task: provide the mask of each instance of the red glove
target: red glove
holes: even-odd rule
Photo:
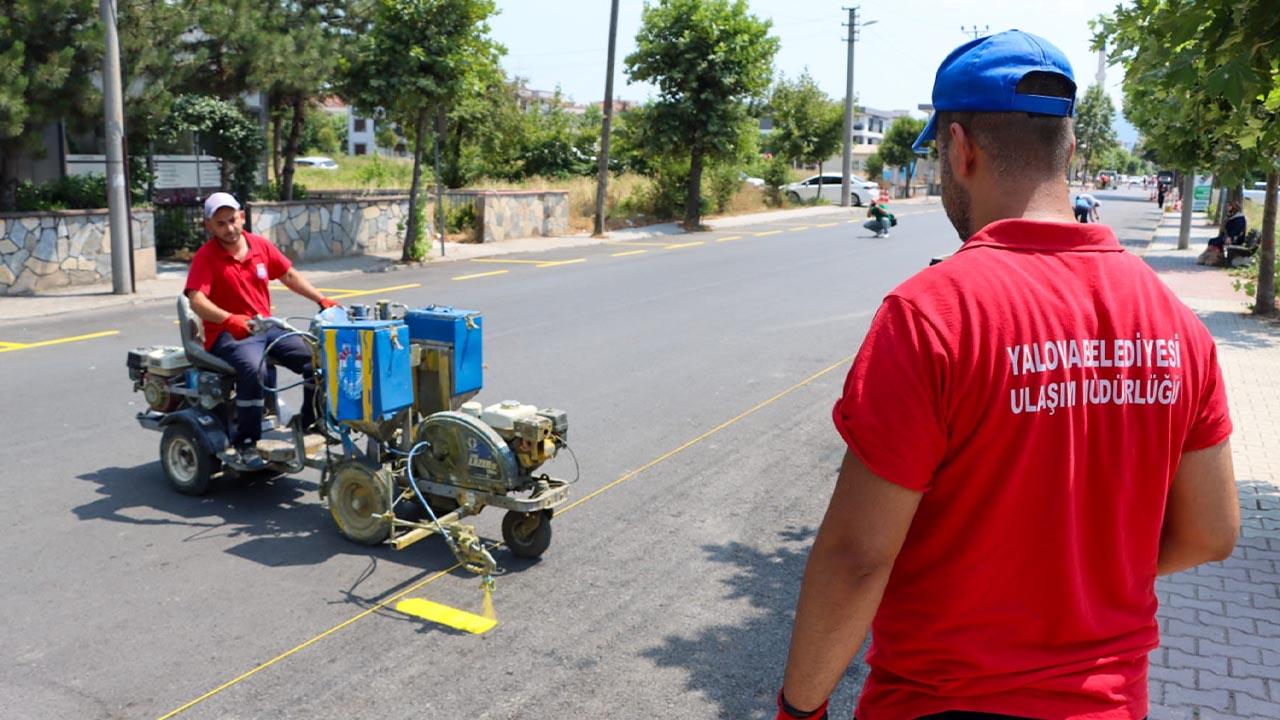
[[[249,319],[246,315],[232,314],[222,323],[222,329],[230,334],[235,340],[241,340],[249,336],[251,332],[249,325]]]
[[[782,692],[780,690],[777,699],[778,712],[774,720],[828,720],[828,713],[827,713],[829,701],[825,701],[816,709],[807,713],[798,710],[787,703]]]
[[[318,301],[321,311],[323,311],[333,307],[338,307],[339,303],[335,301],[328,298],[323,297]]]

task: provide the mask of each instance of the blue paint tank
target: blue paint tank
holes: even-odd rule
[[[438,305],[431,306],[408,310],[404,318],[411,342],[424,343],[447,346],[452,349],[451,374],[453,382],[453,396],[479,390],[483,387],[482,343],[482,317],[479,312]]]

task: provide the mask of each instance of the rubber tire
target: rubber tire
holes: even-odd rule
[[[515,511],[508,511],[502,520],[502,536],[505,544],[515,556],[525,559],[534,559],[542,555],[548,548],[552,539],[551,512],[545,511],[530,513],[523,513]],[[531,530],[525,524],[536,517],[539,523]]]
[[[797,204],[801,204],[802,200],[799,194],[793,191],[787,192],[787,197],[789,201]]]
[[[206,494],[210,489],[213,476],[220,468],[221,464],[216,457],[204,452],[193,430],[183,423],[174,423],[165,427],[160,442],[160,461],[164,474],[176,491],[184,495],[199,496]]]
[[[856,192],[852,192],[850,197],[852,206],[857,207],[863,207],[863,202],[860,194]]]
[[[347,488],[348,482],[354,482],[353,476],[341,474],[335,476],[329,491],[329,499],[330,513],[341,534],[349,540],[364,545],[375,546],[384,542],[391,533],[391,523],[365,520],[359,523],[355,522],[344,523],[342,517],[347,511],[339,505],[348,501],[348,496],[359,488]],[[380,484],[376,471],[369,470],[369,475],[374,476],[364,478],[368,483],[365,487],[372,492],[362,496],[360,500],[370,502],[371,508],[357,508],[356,512],[367,511],[374,506],[385,508],[389,502],[386,491]]]

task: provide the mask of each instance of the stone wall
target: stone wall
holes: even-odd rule
[[[304,262],[337,257],[398,250],[402,247],[403,231],[397,227],[408,215],[408,196],[391,196],[377,198],[346,200],[315,200],[284,202],[250,202],[249,209],[252,231],[269,239],[291,260]]]
[[[480,227],[479,238],[480,242],[492,242],[525,237],[562,235],[568,232],[569,212],[568,192],[556,190],[538,191],[482,191],[478,193],[477,222]]]
[[[0,296],[30,294],[75,285],[112,283],[111,241],[107,211],[103,209],[30,213],[0,213]],[[134,211],[132,221],[134,278],[139,281],[156,277],[154,219],[151,211]]]

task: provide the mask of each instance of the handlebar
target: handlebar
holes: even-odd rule
[[[285,320],[280,318],[268,316],[257,315],[248,321],[248,325],[251,331],[255,334],[262,334],[272,327],[278,328],[287,332],[301,332],[291,325]]]

